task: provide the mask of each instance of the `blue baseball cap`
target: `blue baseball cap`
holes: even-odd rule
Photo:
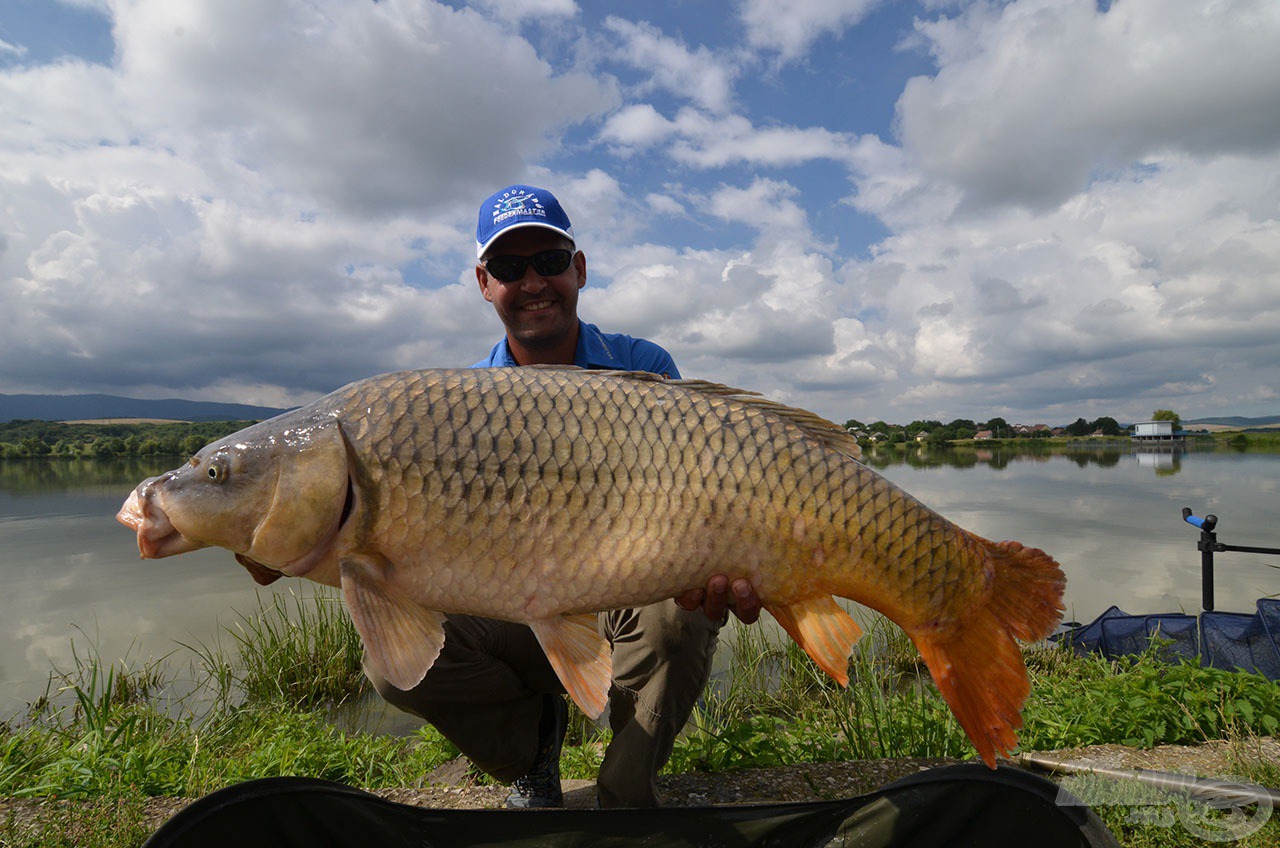
[[[481,258],[491,243],[504,232],[515,228],[535,226],[552,230],[574,241],[572,226],[556,197],[548,190],[528,185],[516,184],[503,189],[490,196],[480,207],[476,233],[477,257]]]

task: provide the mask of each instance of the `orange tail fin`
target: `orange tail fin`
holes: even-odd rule
[[[1016,730],[1022,727],[1021,708],[1031,688],[1017,640],[1032,641],[1047,637],[1061,617],[1065,578],[1057,563],[1044,552],[1012,542],[994,543],[980,539],[989,560],[993,575],[985,604],[969,611],[962,620],[940,627],[918,627],[909,631],[945,700],[988,767],[995,768],[997,754],[1006,754],[1017,744]]]

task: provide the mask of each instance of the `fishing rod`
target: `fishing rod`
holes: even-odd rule
[[[1191,508],[1185,506],[1182,510],[1183,521],[1200,529],[1201,533],[1197,548],[1201,552],[1202,572],[1202,610],[1211,612],[1214,608],[1214,552],[1241,552],[1280,555],[1280,548],[1272,548],[1252,546],[1230,545],[1218,541],[1215,530],[1218,519],[1217,515],[1210,514],[1200,517],[1195,516]]]
[[[1202,800],[1233,805],[1262,804],[1271,809],[1280,808],[1280,791],[1260,785],[1224,779],[1207,779],[1192,775],[1153,770],[1135,770],[1073,763],[1063,759],[1043,754],[1022,754],[1013,758],[1014,764],[1058,775],[1092,775],[1119,780],[1129,780]]]

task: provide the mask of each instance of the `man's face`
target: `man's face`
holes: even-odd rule
[[[560,274],[546,277],[540,275],[529,265],[521,278],[512,282],[504,282],[490,275],[481,263],[475,268],[482,295],[493,304],[509,335],[526,348],[535,349],[554,347],[575,331],[578,320],[576,310],[578,292],[586,283],[585,256],[580,252],[576,252],[568,268]],[[486,250],[485,259],[501,255],[528,257],[545,250],[571,248],[573,244],[562,236],[541,227],[523,227],[503,235]]]

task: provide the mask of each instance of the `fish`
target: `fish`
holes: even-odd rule
[[[523,623],[531,627],[568,693],[589,717],[602,713],[610,683],[610,651],[595,626],[595,613],[671,599],[719,574],[748,578],[768,612],[828,676],[848,687],[848,661],[862,631],[837,596],[877,610],[909,634],[956,719],[987,766],[1014,749],[1030,687],[1019,643],[1044,639],[1061,618],[1065,577],[1057,562],[1043,551],[1011,541],[993,542],[958,527],[865,465],[853,435],[813,413],[721,384],[632,372],[535,367],[400,371],[356,381],[304,406],[210,443],[178,468],[139,483],[116,517],[135,532],[142,558],[167,557],[210,546],[226,548],[262,584],[287,575],[339,588],[371,666],[399,689],[420,683],[443,647],[445,614],[471,614]]]

